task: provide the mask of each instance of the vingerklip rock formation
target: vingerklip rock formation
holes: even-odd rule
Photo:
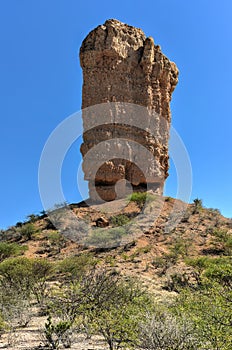
[[[164,182],[168,175],[168,142],[171,117],[170,106],[171,96],[178,81],[178,68],[161,51],[160,46],[154,44],[153,38],[145,36],[142,30],[123,23],[113,18],[91,31],[84,40],[80,49],[80,61],[83,72],[82,111],[84,130],[81,151],[83,158],[83,169],[85,177],[89,184],[89,194],[91,199],[110,201],[125,195],[129,181],[134,191],[143,191],[149,188],[157,193],[162,194]],[[97,147],[103,143],[105,147]],[[144,149],[150,152],[144,152]]]

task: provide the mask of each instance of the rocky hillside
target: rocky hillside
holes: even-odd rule
[[[154,339],[149,330],[156,327],[156,332],[162,339],[169,339],[173,346],[180,341],[182,345],[174,349],[184,349],[191,343],[190,349],[208,349],[230,350],[232,342],[231,328],[228,323],[231,317],[230,297],[231,287],[232,221],[222,216],[218,210],[204,208],[201,200],[197,199],[189,205],[169,197],[154,196],[149,193],[134,193],[126,200],[114,201],[112,208],[109,203],[100,205],[82,203],[69,205],[69,209],[82,224],[78,227],[83,231],[81,235],[75,231],[72,225],[67,230],[68,218],[61,215],[63,208],[58,208],[49,214],[29,215],[28,220],[1,232],[0,253],[0,348],[32,350],[70,347],[74,349],[117,349],[118,342],[122,340],[122,348],[126,350],[133,340],[133,349],[138,349],[137,343],[144,349],[161,349],[152,345]],[[93,229],[81,245],[78,240],[88,225]],[[63,235],[56,229],[51,221],[55,216],[61,226],[66,228]],[[148,311],[153,312],[153,304],[157,310],[153,319],[145,319]],[[139,288],[145,288],[150,295],[148,299]],[[165,343],[162,349],[170,349],[169,343]],[[145,326],[139,322],[144,318]],[[196,331],[201,324],[200,332]],[[140,222],[135,220],[142,217]]]
[[[134,239],[130,237],[129,242],[110,249],[101,242],[99,247],[94,247],[94,242],[89,241],[89,246],[84,246],[68,238],[57,230],[46,214],[40,215],[29,215],[29,220],[23,223],[18,223],[13,227],[1,232],[1,241],[15,243],[24,249],[20,252],[27,258],[46,258],[52,261],[57,261],[70,256],[91,252],[106,265],[121,271],[125,274],[139,274],[144,278],[149,280],[166,276],[168,272],[176,270],[182,273],[189,273],[189,268],[185,266],[185,259],[202,256],[218,257],[222,254],[228,255],[232,252],[228,241],[232,231],[232,219],[224,218],[217,209],[203,207],[201,201],[197,199],[195,203],[187,205],[183,212],[183,203],[166,196],[162,204],[162,209],[154,223],[144,232],[140,231]],[[135,218],[144,210],[139,197],[129,201],[123,209],[115,214],[104,212],[104,207],[92,205],[88,206],[84,203],[72,204],[70,208],[80,220],[84,220],[94,227],[99,227],[99,238],[112,229],[121,230],[134,218]],[[150,210],[156,210],[159,197],[155,197]],[[114,200],[114,205],[122,203]],[[174,205],[180,208],[173,211]]]

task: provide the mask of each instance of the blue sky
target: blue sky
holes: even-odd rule
[[[69,115],[81,109],[82,72],[79,65],[78,52],[82,41],[90,30],[111,17],[143,29],[147,36],[154,36],[155,43],[161,45],[162,51],[177,64],[180,71],[179,83],[173,95],[172,106],[172,119],[173,125],[184,141],[191,160],[193,173],[193,185],[192,198],[201,198],[207,207],[219,208],[224,215],[232,217],[231,199],[232,195],[231,177],[232,169],[231,155],[232,103],[232,70],[231,65],[232,43],[232,2],[228,0],[217,1],[197,0],[191,2],[184,0],[102,1],[52,0],[0,0],[0,106],[1,126],[0,149],[1,159],[0,186],[0,228],[7,227],[25,219],[28,214],[40,212],[43,208],[40,200],[38,186],[38,164],[43,147],[52,130]],[[76,185],[76,175],[80,157],[79,146],[77,141],[71,148],[65,160],[62,181],[65,196],[69,202],[76,202],[80,199]],[[176,177],[174,168],[172,163],[166,189],[167,195],[176,196]]]

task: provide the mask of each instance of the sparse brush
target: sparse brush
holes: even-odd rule
[[[156,200],[156,196],[150,193],[144,192],[134,192],[126,198],[129,199],[127,200],[134,202],[141,208],[143,207],[145,203],[149,203]]]
[[[203,208],[203,203],[201,199],[197,198],[193,200],[194,205],[193,214],[198,214]]]
[[[128,224],[130,220],[127,216],[123,214],[119,214],[119,215],[112,216],[110,220],[113,226],[122,226]]]

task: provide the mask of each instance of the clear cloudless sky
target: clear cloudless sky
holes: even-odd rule
[[[191,200],[197,197],[202,199],[205,206],[220,209],[225,216],[232,217],[231,199],[232,195],[231,175],[232,171],[232,62],[232,0],[196,0],[192,1],[178,0],[89,1],[69,0],[0,0],[0,116],[1,120],[0,151],[0,228],[5,228],[25,219],[28,214],[39,213],[42,209],[38,187],[38,164],[43,147],[52,130],[67,117],[81,108],[82,73],[80,68],[78,54],[82,41],[89,32],[107,19],[114,18],[131,25],[142,28],[147,36],[152,36],[167,57],[176,63],[180,71],[179,83],[174,93],[171,105],[173,125],[181,137],[188,151],[192,166],[193,176],[193,186]],[[63,189],[68,202],[77,202],[81,199],[77,189],[76,174],[81,158],[78,141],[70,149],[64,162],[65,168],[62,177]],[[174,166],[171,161],[170,175],[166,187],[166,195],[175,196],[176,190],[176,178]]]

